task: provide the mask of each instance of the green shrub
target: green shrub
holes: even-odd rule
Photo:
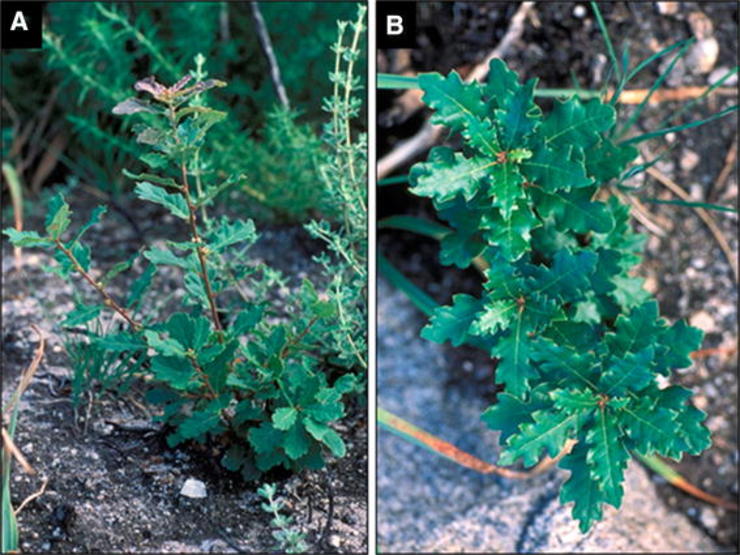
[[[77,274],[97,292],[100,302],[80,305],[67,318],[66,325],[82,325],[99,318],[105,309],[114,311],[127,328],[95,338],[91,345],[108,355],[113,352],[123,364],[137,363],[155,383],[145,396],[149,402],[162,407],[160,418],[173,430],[168,437],[169,445],[217,438],[228,447],[221,464],[251,479],[276,465],[295,470],[323,466],[325,449],[337,456],[345,455],[344,441],[329,425],[345,415],[344,398],[362,387],[350,369],[360,361],[329,374],[321,361],[334,355],[324,340],[341,328],[336,300],[305,279],[289,315],[270,305],[266,296],[251,298],[238,285],[245,280],[264,293],[277,278],[268,267],[249,265],[244,258],[245,251],[258,237],[252,220],[208,217],[207,209],[219,192],[246,179],[239,173],[216,180],[212,174],[203,175],[200,160],[209,156],[206,139],[212,128],[227,120],[227,113],[206,106],[205,92],[227,84],[215,79],[193,79],[202,73],[198,67],[168,88],[151,77],[138,81],[133,87],[148,97],[123,99],[112,110],[117,116],[135,115],[140,121],[130,126],[143,150],[138,159],[149,168],[141,173],[123,172],[136,182],[135,193],[139,198],[158,204],[180,221],[187,233],[181,240],[147,248],[142,254],[148,265],[131,285],[126,299],[114,299],[104,279],[96,281],[91,272],[91,250],[83,241],[85,233],[102,218],[105,208],[96,209],[88,222],[72,233],[70,208],[61,195],[52,198],[44,232],[4,230],[16,246],[51,248],[58,263],[53,270],[66,280]],[[183,309],[159,320],[141,309],[143,295],[152,295],[152,277],[164,267],[176,269],[184,287]],[[114,268],[122,272],[134,263],[132,259]]]

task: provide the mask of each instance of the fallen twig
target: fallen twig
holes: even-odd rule
[[[655,90],[647,103],[653,105],[668,101],[683,101],[698,98],[707,92],[710,87],[694,86],[684,86],[675,88],[660,88]],[[628,89],[621,92],[617,101],[621,104],[640,104],[648,95],[651,89]],[[737,89],[732,87],[718,87],[709,93],[725,96],[734,96],[738,94]],[[606,94],[604,100],[609,101],[612,97],[614,93],[614,89],[609,89]]]
[[[289,109],[289,102],[287,94],[281,78],[280,69],[272,47],[272,45],[267,28],[261,13],[258,3],[253,1],[250,6],[258,37],[261,46],[269,65],[271,79],[276,90],[277,95],[284,108]]]
[[[727,346],[718,345],[718,347],[701,349],[693,352],[690,355],[693,360],[704,358],[711,356],[718,356],[722,358],[727,357],[737,352],[737,344],[731,344]]]

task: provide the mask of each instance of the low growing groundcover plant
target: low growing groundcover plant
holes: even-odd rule
[[[616,114],[613,104],[597,98],[557,100],[546,115],[534,100],[536,79],[521,85],[502,60],[493,59],[485,83],[464,83],[456,72],[420,74],[417,80],[425,104],[434,110],[431,122],[445,125],[462,145],[433,147],[426,161],[414,165],[409,173],[410,193],[431,199],[438,217],[449,225],[443,228],[403,216],[380,221],[381,227],[394,227],[438,236],[441,264],[463,268],[475,266],[484,277],[480,295],[453,294],[451,305],[425,308],[431,318],[420,334],[430,341],[483,348],[496,360],[495,381],[504,389],[481,417],[490,428],[499,431],[502,450],[498,464],[534,466],[543,454],[561,458],[559,464],[572,473],[561,489],[560,502],[574,502],[573,513],[584,533],[601,517],[604,502],[619,508],[623,495],[624,470],[632,454],[644,456],[658,454],[679,460],[683,453],[698,454],[711,444],[704,413],[690,404],[691,391],[679,386],[660,386],[673,370],[691,366],[690,353],[699,347],[703,333],[681,321],[668,325],[659,315],[658,304],[629,271],[640,262],[644,239],[629,228],[629,208],[603,189],[611,180],[622,177],[638,153],[634,145],[655,133],[618,141],[615,135]],[[417,304],[424,308],[425,300],[417,294]]]
[[[50,204],[44,232],[4,230],[15,246],[52,248],[58,264],[51,269],[66,280],[79,275],[98,293],[99,303],[78,305],[62,325],[83,325],[98,318],[105,309],[114,310],[127,326],[119,331],[90,337],[90,343],[150,375],[155,385],[147,393],[146,400],[163,408],[160,418],[173,430],[166,440],[173,446],[191,439],[202,443],[210,438],[223,447],[222,465],[252,480],[277,465],[292,470],[323,467],[325,450],[338,457],[345,455],[345,443],[329,424],[345,416],[345,397],[363,388],[350,365],[335,364],[333,373],[321,365],[327,352],[326,340],[338,327],[336,302],[305,279],[288,318],[276,321],[276,313],[265,299],[249,298],[237,285],[247,279],[258,285],[270,276],[269,267],[248,265],[244,259],[246,248],[258,238],[252,220],[202,217],[217,193],[245,177],[232,175],[219,184],[201,184],[193,161],[204,147],[208,130],[228,115],[205,106],[202,95],[210,89],[227,85],[215,79],[194,82],[190,74],[168,88],[151,77],[138,81],[134,88],[150,98],[130,98],[114,106],[114,114],[144,116],[134,128],[137,142],[150,148],[140,159],[151,169],[141,174],[125,173],[137,182],[135,192],[139,198],[161,205],[188,230],[181,241],[169,241],[165,247],[152,246],[142,252],[149,265],[131,285],[127,298],[118,300],[109,292],[108,281],[133,263],[121,263],[100,279],[92,277],[90,248],[83,241],[86,232],[101,219],[105,208],[96,209],[87,223],[72,232],[70,207],[60,194]],[[163,267],[176,268],[182,276],[183,308],[160,321],[141,310],[141,299],[150,287],[154,274]]]

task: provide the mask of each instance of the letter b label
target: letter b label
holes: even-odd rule
[[[377,7],[377,44],[380,49],[393,48],[416,48],[416,2],[378,2]]]
[[[386,31],[387,35],[392,36],[399,35],[403,33],[403,17],[399,15],[387,15],[387,29]]]

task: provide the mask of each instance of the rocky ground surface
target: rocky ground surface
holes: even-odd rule
[[[585,538],[579,537],[554,495],[565,474],[554,472],[522,484],[479,476],[381,432],[379,439],[379,543],[386,550],[407,549],[472,550],[486,546],[493,550],[707,551],[737,549],[737,514],[702,502],[665,483],[659,476],[632,465],[626,490],[625,509],[596,526]],[[695,209],[642,200],[634,226],[648,236],[644,261],[636,270],[659,300],[662,315],[672,322],[682,317],[705,331],[704,355],[671,379],[693,390],[695,405],[705,411],[714,445],[699,456],[686,458],[672,465],[694,485],[727,499],[738,499],[737,386],[737,284],[733,270],[716,237],[724,238],[737,265],[737,213],[712,211],[718,234],[712,234]],[[472,349],[443,348],[417,338],[424,316],[404,314],[403,300],[389,287],[382,284],[379,290],[379,404],[484,459],[495,460],[496,437],[479,422],[479,413],[495,399],[491,360]],[[733,3],[602,3],[602,11],[618,52],[628,41],[633,64],[679,39],[695,37],[702,43],[663,85],[670,87],[708,85],[737,63],[737,5]],[[543,87],[569,87],[575,77],[583,88],[599,88],[608,66],[602,37],[586,3],[537,3],[524,23],[523,32],[504,58],[522,79],[539,76]],[[460,71],[463,75],[492,49],[505,32],[518,6],[511,4],[458,2],[425,4],[420,10],[417,28],[419,49],[380,53],[381,72]],[[727,117],[705,126],[684,131],[648,144],[643,156],[648,160],[669,146],[672,150],[654,167],[681,186],[695,201],[737,206],[737,165],[731,154],[737,147],[737,117]],[[478,293],[480,281],[474,270],[462,272],[438,264],[438,244],[406,233],[380,230],[378,248],[415,283],[443,304],[453,292]],[[416,132],[427,114],[400,100],[398,91],[383,91],[379,97],[378,153],[382,155]],[[405,192],[404,184],[379,189],[378,217],[401,213],[434,218],[430,204]],[[737,81],[727,81],[736,92],[698,103],[681,121],[697,120],[737,103]],[[646,107],[635,133],[653,130],[683,103],[664,102]],[[642,175],[630,183],[641,188],[634,197],[675,201],[677,197],[655,179]],[[643,72],[629,87],[650,87],[658,75],[658,69]],[[647,534],[655,535],[655,544],[641,543]],[[394,173],[406,174],[408,165]]]
[[[49,479],[44,494],[28,504],[18,515],[21,549],[25,552],[158,552],[185,553],[218,552],[269,552],[276,549],[269,515],[260,508],[262,499],[255,493],[259,484],[245,483],[239,476],[223,470],[210,448],[193,446],[167,447],[163,430],[150,422],[149,408],[142,403],[143,383],[136,382],[129,393],[121,397],[99,394],[91,404],[86,397],[76,410],[70,399],[71,368],[57,324],[72,307],[72,287],[41,268],[52,261],[46,254],[24,250],[22,272],[15,272],[11,249],[4,242],[2,329],[3,351],[3,402],[10,398],[20,372],[30,362],[37,340],[29,325],[37,324],[47,338],[46,357],[23,399],[15,441],[37,473],[31,477],[15,466],[11,483],[14,507],[40,487],[44,478]],[[350,402],[348,414],[337,427],[348,445],[347,457],[331,461],[325,469],[291,476],[276,471],[264,476],[264,481],[278,484],[278,494],[287,500],[285,512],[306,534],[311,551],[326,553],[364,553],[367,548],[367,428],[366,403]],[[302,276],[315,276],[319,268],[310,260],[317,246],[299,227],[266,228],[251,252],[251,260],[271,263],[290,277],[286,289],[275,293],[276,298],[288,303]],[[95,262],[102,268],[128,254],[136,243],[133,230],[113,213],[91,235]],[[128,209],[138,218],[146,238],[168,236],[174,223],[138,201]],[[206,498],[190,498],[180,493],[188,479],[200,482],[205,488]],[[84,218],[91,207],[77,194],[74,217]],[[29,230],[41,224],[43,215],[33,213],[25,224]],[[161,283],[163,297],[177,280],[165,279]]]

